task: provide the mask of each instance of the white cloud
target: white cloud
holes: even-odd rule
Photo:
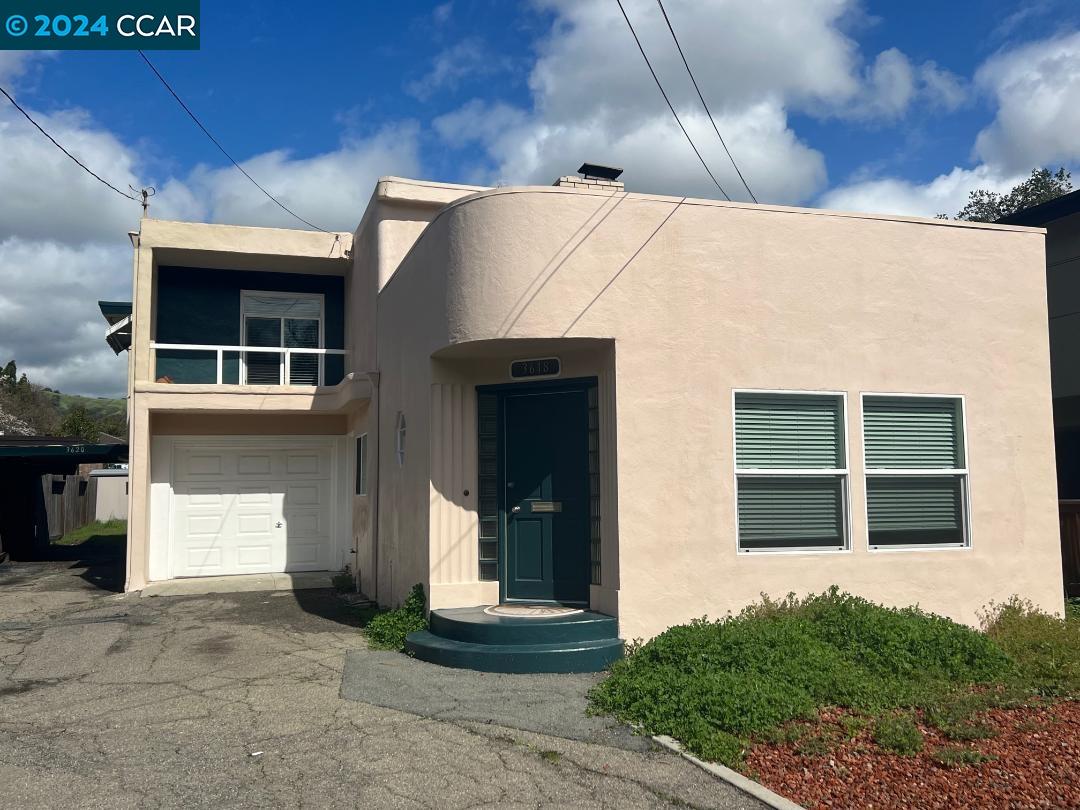
[[[965,81],[952,72],[939,68],[934,61],[926,61],[920,66],[919,75],[922,85],[922,92],[924,96],[931,105],[950,111],[957,109],[967,101],[970,92]]]
[[[533,100],[529,109],[475,100],[435,121],[435,129],[451,147],[479,141],[493,164],[484,180],[495,183],[550,183],[555,177],[574,171],[583,159],[625,166],[627,186],[633,190],[715,197],[720,196],[677,127],[652,81],[616,3],[543,0],[541,7],[556,14],[552,29],[538,44],[538,57],[528,80]],[[858,92],[856,47],[834,25],[851,5],[843,0],[820,0],[796,4],[768,0],[753,4],[668,3],[668,12],[727,143],[761,199],[792,202],[810,198],[826,181],[822,155],[799,140],[786,123],[790,104],[815,105],[832,98],[848,99]],[[734,198],[747,198],[699,102],[656,5],[640,0],[625,5],[682,119],[723,186]]]
[[[86,173],[48,141],[15,109],[8,107],[0,110],[0,189],[0,240],[12,236],[34,239],[55,239],[67,243],[121,236],[137,226],[141,208],[134,202],[123,198]],[[120,189],[126,191],[128,184],[139,185],[133,153],[113,135],[95,124],[86,113],[71,109],[50,115],[29,111],[43,128],[85,164]]]
[[[931,217],[941,213],[954,217],[967,201],[970,190],[981,188],[1003,193],[1009,191],[1024,176],[1002,174],[984,165],[971,169],[956,167],[926,183],[922,183],[891,177],[857,181],[831,190],[819,199],[821,207],[836,210],[923,216]]]
[[[895,47],[881,52],[865,70],[858,94],[840,104],[836,112],[840,117],[859,120],[891,122],[903,117],[916,102],[923,102],[935,108],[951,111],[959,107],[967,100],[968,90],[965,82],[950,71],[940,68],[934,61],[926,61],[916,67],[905,54]]]
[[[1080,140],[1076,137],[1080,128],[1080,32],[1031,43],[997,55],[981,67],[976,74],[976,85],[996,100],[998,109],[995,120],[976,137],[975,154],[984,161],[1014,172],[1029,172],[1033,167],[1080,161]]]
[[[761,0],[755,3],[671,1],[666,4],[673,25],[726,142],[761,201],[803,203],[821,190],[827,180],[823,155],[799,139],[787,122],[791,110],[819,117],[839,116],[863,121],[898,120],[919,98],[950,108],[960,103],[964,88],[959,79],[930,62],[915,66],[899,49],[886,49],[864,70],[857,44],[843,30],[859,6],[855,0]],[[478,141],[492,163],[484,182],[547,183],[587,160],[624,166],[628,189],[712,197],[721,196],[697,160],[656,89],[617,5],[603,0],[540,0],[539,7],[556,15],[550,33],[538,43],[538,57],[530,75],[531,105],[528,109],[474,100],[435,121],[436,130],[450,147]],[[700,104],[661,14],[652,0],[635,0],[624,5],[668,94],[709,165],[731,197],[748,199]]]
[[[445,24],[451,17],[453,10],[453,2],[446,2],[436,6],[432,12],[432,18],[434,23],[438,25]]]
[[[891,48],[878,54],[874,62],[867,70],[866,97],[865,102],[860,106],[861,114],[874,117],[896,118],[906,111],[916,92],[915,72],[908,58],[896,48]]]
[[[472,76],[489,74],[498,69],[499,60],[493,58],[479,37],[469,37],[445,49],[436,56],[429,71],[422,78],[406,83],[405,88],[407,93],[421,101],[426,101],[440,91],[457,89],[463,79]]]
[[[768,96],[784,99],[787,105],[807,107],[854,97],[859,86],[857,44],[840,31],[837,24],[856,5],[848,0],[761,0],[751,3],[720,2],[706,3],[683,0],[666,4],[674,29],[714,111],[741,109]],[[539,57],[529,81],[538,106],[548,119],[572,121],[600,105],[618,116],[641,117],[663,103],[658,96],[617,5],[603,0],[544,0],[542,6],[558,15],[549,36],[540,43]],[[657,5],[649,0],[623,3],[648,55],[678,108],[693,107],[697,99]]]
[[[5,292],[0,300],[0,363],[13,358],[33,382],[68,392],[107,396],[122,396],[126,386],[126,355],[115,356],[103,340],[106,324],[96,307],[96,300],[127,300],[130,296],[131,250],[125,235],[111,244],[62,245],[54,241],[13,237],[0,241],[0,288]]]
[[[55,52],[45,51],[0,51],[0,82],[10,92],[36,67],[42,62],[55,56]]]
[[[998,104],[994,120],[976,136],[973,153],[980,162],[972,168],[956,167],[924,184],[897,177],[858,179],[828,192],[818,200],[823,207],[860,211],[933,215],[939,213],[954,215],[967,201],[969,192],[977,188],[1005,193],[1028,176],[1033,167],[1071,165],[1080,160],[1080,141],[1075,137],[1080,128],[1080,32],[1021,45],[990,57],[975,74],[975,86]],[[967,91],[958,79],[929,62],[922,65],[920,77],[930,98],[946,108],[952,108],[964,102]]]
[[[388,174],[416,175],[420,173],[417,127],[411,123],[386,128],[368,139],[348,139],[339,149],[308,158],[294,158],[284,149],[258,155],[241,163],[260,184],[296,214],[326,230],[353,230],[357,225],[379,177]],[[305,227],[264,195],[232,166],[218,167],[199,166],[184,179],[173,179],[163,185],[157,198],[159,207],[156,216],[215,222],[297,228]]]

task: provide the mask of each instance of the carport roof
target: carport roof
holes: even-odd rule
[[[86,443],[77,438],[40,436],[0,436],[0,463],[12,463],[21,461],[32,462],[37,466],[41,465],[48,466],[54,463],[65,468],[73,465],[95,463],[116,463],[127,459],[128,447],[127,443],[105,444],[96,444]]]

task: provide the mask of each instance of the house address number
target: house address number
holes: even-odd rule
[[[560,359],[553,358],[544,358],[513,361],[511,365],[511,377],[515,379],[534,377],[544,377],[557,376],[561,371]]]

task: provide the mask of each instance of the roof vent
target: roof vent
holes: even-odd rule
[[[552,185],[596,191],[624,191],[624,183],[618,179],[624,171],[620,168],[612,167],[597,164],[583,163],[578,170],[580,177],[569,175],[558,178]]]

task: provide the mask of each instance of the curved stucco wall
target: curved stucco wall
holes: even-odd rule
[[[626,195],[597,195],[554,188],[491,191],[454,204],[433,220],[379,299],[379,352],[389,419],[399,406],[427,412],[433,353],[450,344],[501,338],[614,338],[618,460],[618,609],[625,636],[651,635],[676,621],[738,609],[759,595],[824,589],[832,583],[882,602],[922,606],[973,623],[978,607],[1016,592],[1060,612],[1061,588],[1052,443],[1042,233],[1035,231]],[[852,551],[838,554],[736,554],[731,391],[742,388],[845,391],[847,395]],[[878,552],[867,551],[859,394],[863,392],[962,394],[966,399],[971,498],[971,550]],[[415,470],[415,480],[393,497],[427,527],[428,470]],[[410,565],[410,575],[427,566],[422,553]],[[417,443],[428,440],[426,425],[418,425]]]

